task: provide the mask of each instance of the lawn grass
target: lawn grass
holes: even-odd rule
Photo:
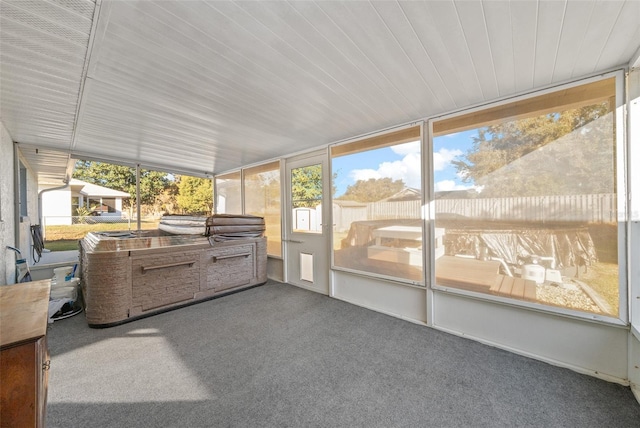
[[[69,240],[64,240],[46,241],[45,248],[53,252],[57,251],[61,251],[78,250],[79,245],[77,239],[73,239]]]
[[[97,223],[95,224],[54,225],[46,226],[45,237],[45,248],[55,251],[64,251],[70,249],[77,249],[77,241],[83,238],[87,233],[97,231],[107,231],[128,230],[129,226],[127,223]],[[158,229],[158,221],[143,221],[141,224],[141,230]],[[69,248],[70,242],[74,243],[75,248]],[[130,226],[134,227],[137,225],[133,222]]]

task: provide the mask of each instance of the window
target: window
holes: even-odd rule
[[[76,215],[76,212],[80,205],[80,200],[79,196],[72,196],[71,199],[72,211],[72,215]]]
[[[27,183],[27,170],[25,166],[20,161],[19,170],[19,194],[20,216],[23,217],[28,217],[28,206]]]
[[[280,162],[277,161],[221,175],[215,177],[216,200],[216,214],[244,214],[260,216],[265,219],[268,256],[282,257],[281,232],[281,196],[280,173]]]
[[[423,223],[421,219],[422,192],[421,187],[421,126],[415,126],[369,138],[331,147],[331,165],[333,176],[333,261],[334,267],[403,280],[417,284],[423,284]]]
[[[245,209],[246,214],[259,216],[265,219],[267,243],[267,252],[269,255],[282,257],[281,236],[281,198],[280,175],[280,161],[245,169],[243,174]]]
[[[322,181],[322,165],[318,164],[291,169],[291,186],[292,232],[318,234],[322,234],[322,200],[323,196]]]
[[[235,172],[215,177],[216,188],[215,190],[217,203],[216,206],[216,212],[220,214],[242,214],[242,194],[241,171]]]
[[[606,316],[620,316],[620,288],[618,257],[618,208],[616,153],[616,82],[614,77],[442,120],[433,123],[433,179],[435,194],[435,235],[436,239],[435,270],[436,285],[531,302]]]

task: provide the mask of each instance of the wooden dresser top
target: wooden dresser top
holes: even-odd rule
[[[50,280],[44,280],[0,286],[0,347],[6,346],[44,336],[46,332],[48,320],[48,306],[50,291]]]

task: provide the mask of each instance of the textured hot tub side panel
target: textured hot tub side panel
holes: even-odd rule
[[[267,254],[267,238],[262,238],[257,241],[257,276],[256,283],[263,283],[267,281],[267,263],[268,259]]]
[[[177,244],[171,240],[159,242],[157,247],[141,248],[136,243],[130,251],[107,250],[93,251],[99,245],[82,242],[81,249],[82,271],[87,320],[90,326],[109,326],[170,309],[265,283],[267,279],[267,243],[264,237],[210,243],[206,240],[197,240],[190,244]],[[134,239],[125,243],[134,244]]]
[[[131,283],[131,260],[128,252],[90,253],[82,249],[82,286],[85,305],[85,314],[89,324],[107,324],[117,322],[127,318],[132,304]]]

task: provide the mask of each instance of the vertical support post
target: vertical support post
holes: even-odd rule
[[[20,164],[18,150],[18,144],[14,142],[13,146],[14,166],[14,227],[14,246],[19,249],[20,247],[20,216],[21,212],[20,205],[21,201],[20,196]]]
[[[640,365],[636,362],[640,361],[640,268],[636,262],[640,256],[640,174],[634,166],[638,164],[640,157],[640,68],[636,67],[631,69],[627,77],[627,137],[628,151],[627,166],[629,173],[627,195],[629,199],[629,217],[627,266],[629,278],[629,304],[631,331],[629,335],[629,356],[628,377],[631,389],[639,403],[640,401]],[[637,58],[640,53],[635,53]]]
[[[140,219],[140,165],[138,162],[136,165],[136,214],[137,220],[136,218],[137,224],[136,222],[137,229],[138,231],[142,230],[142,226],[141,225],[142,223]]]
[[[141,205],[140,200],[141,202],[140,179],[140,164],[136,164],[136,193],[137,227],[137,231],[141,231]]]

